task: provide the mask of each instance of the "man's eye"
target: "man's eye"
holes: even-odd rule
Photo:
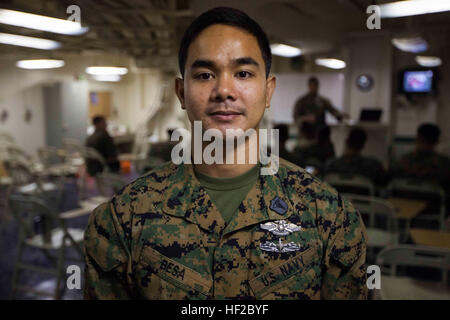
[[[239,71],[241,72],[237,72],[239,73],[237,74],[239,78],[245,79],[250,77],[253,75],[250,72],[246,71]]]
[[[205,80],[209,80],[213,78],[213,75],[209,73],[202,73],[200,74],[199,74],[195,77],[198,79]]]

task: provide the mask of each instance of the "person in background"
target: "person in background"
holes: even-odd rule
[[[317,134],[316,143],[313,144],[307,147],[301,148],[296,149],[296,157],[304,161],[308,159],[315,159],[324,164],[329,160],[335,158],[335,150],[333,145],[330,139],[330,130],[329,126],[324,125],[318,129]]]
[[[400,160],[400,161],[394,164],[391,170],[391,175],[394,177],[401,177],[418,179],[430,181],[438,183],[448,190],[450,183],[450,159],[435,152],[435,147],[439,141],[440,133],[440,129],[436,126],[432,124],[423,124],[417,129],[416,147],[414,152],[404,155]]]
[[[118,160],[116,147],[111,137],[108,133],[106,129],[107,125],[105,118],[101,116],[97,116],[93,118],[93,123],[95,130],[93,134],[87,138],[86,142],[86,146],[95,149],[102,155],[106,162],[108,166],[110,171],[116,173],[120,171],[120,163]],[[98,173],[102,172],[104,168],[102,164],[98,161],[93,159],[86,159],[87,170],[90,176],[94,176]]]
[[[386,184],[387,180],[387,174],[381,163],[377,160],[372,158],[361,156],[361,152],[364,148],[367,137],[366,132],[360,128],[353,128],[346,140],[346,147],[343,156],[328,163],[325,168],[325,173],[333,173],[352,174],[364,176],[371,180],[376,185],[380,186]]]
[[[337,109],[333,107],[331,103],[328,99],[323,97],[318,94],[319,90],[319,80],[315,77],[311,77],[308,81],[309,90],[307,94],[302,97],[296,102],[293,115],[295,123],[299,124],[301,126],[302,123],[310,123],[316,131],[320,127],[326,124],[325,121],[325,111],[329,112],[340,121],[344,118],[344,114],[341,114]]]
[[[293,154],[286,149],[286,143],[289,139],[289,130],[287,125],[285,124],[278,124],[274,126],[274,129],[278,129],[279,131],[279,157],[280,157],[290,162],[294,163],[295,159]]]

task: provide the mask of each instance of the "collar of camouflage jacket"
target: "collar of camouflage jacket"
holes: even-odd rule
[[[238,212],[234,215],[227,226],[220,213],[212,202],[204,187],[199,182],[194,173],[193,164],[187,164],[177,165],[171,164],[170,173],[168,176],[168,184],[165,190],[162,210],[167,214],[182,217],[191,222],[196,224],[201,228],[209,232],[221,235],[227,234],[254,224],[270,220],[287,219],[293,212],[293,208],[286,189],[283,186],[281,175],[286,175],[286,171],[279,167],[280,171],[272,175],[260,175],[257,181],[238,208]]]

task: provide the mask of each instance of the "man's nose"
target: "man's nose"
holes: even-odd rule
[[[224,73],[217,78],[216,85],[213,91],[212,95],[212,99],[215,101],[224,101],[228,99],[233,100],[233,102],[236,98],[236,90],[232,75],[231,75]]]

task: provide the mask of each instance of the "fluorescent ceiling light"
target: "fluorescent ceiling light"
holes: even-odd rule
[[[32,37],[24,36],[17,35],[4,33],[0,33],[0,43],[19,46],[35,48],[37,49],[50,50],[56,49],[60,47],[61,43],[51,40]]]
[[[98,66],[97,66],[86,67],[86,73],[93,75],[122,75],[127,74],[128,70],[127,68],[121,67]]]
[[[450,11],[450,0],[411,0],[409,1],[398,1],[390,3],[379,5],[380,9],[380,14],[381,18],[392,18],[425,14],[435,13],[439,12]]]
[[[81,24],[76,22],[56,18],[33,14],[12,10],[4,9],[0,9],[0,23],[22,27],[40,30],[50,32],[68,35],[78,35],[86,33],[89,29],[86,27],[81,27]]]
[[[271,46],[270,44],[271,52],[272,54],[284,57],[293,57],[301,55],[301,49],[292,46],[281,44],[272,44]]]
[[[414,37],[416,38],[396,38],[392,39],[392,43],[397,49],[408,52],[417,53],[423,52],[427,50],[428,46],[427,42],[423,39],[419,37]]]
[[[319,59],[315,59],[315,63],[318,65],[329,68],[334,69],[342,69],[346,67],[346,63],[344,61],[332,58],[317,58]]]
[[[98,81],[115,82],[119,81],[121,80],[121,76],[117,74],[112,74],[108,75],[95,75],[93,76],[94,80]]]
[[[34,59],[32,60],[23,60],[17,61],[16,66],[20,68],[27,69],[48,69],[64,67],[65,63],[63,60],[45,59]]]
[[[442,64],[442,60],[438,57],[428,56],[416,56],[416,58],[415,59],[418,64],[425,67],[436,67],[441,65]]]

